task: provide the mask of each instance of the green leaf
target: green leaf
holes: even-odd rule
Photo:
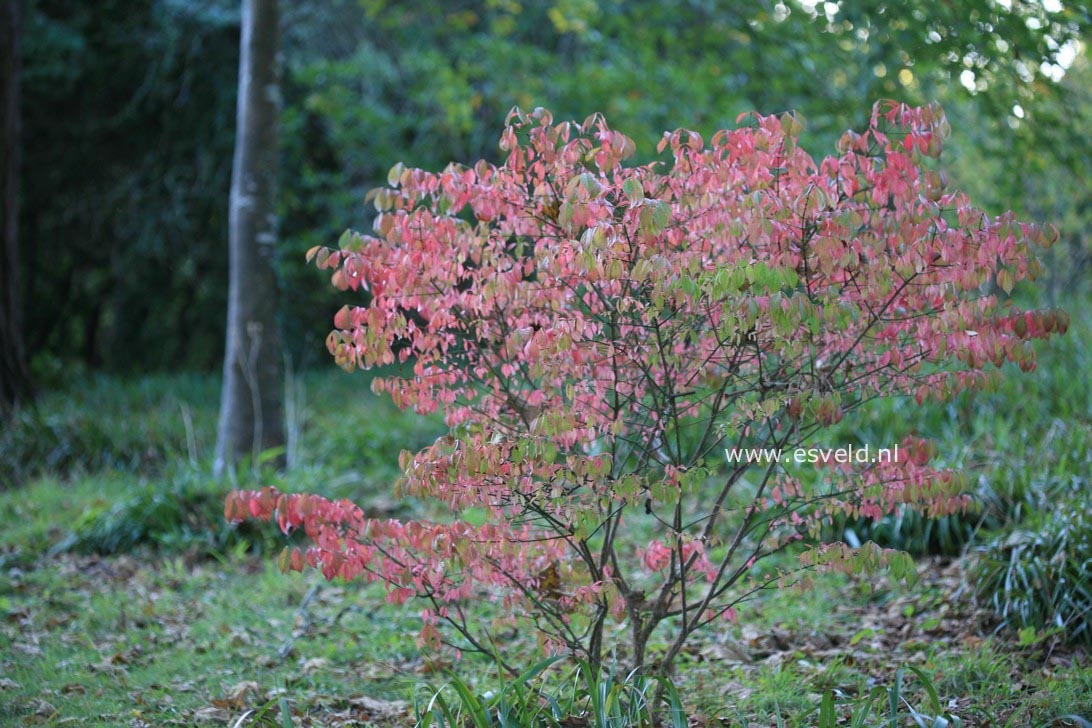
[[[387,178],[388,184],[393,187],[397,187],[399,183],[401,175],[405,168],[404,164],[402,162],[398,162],[389,170]]]
[[[286,698],[282,696],[279,701],[279,706],[281,718],[282,728],[293,728],[294,724],[291,710],[288,702]]]
[[[574,205],[570,202],[566,202],[561,205],[558,217],[558,223],[563,228],[568,228],[574,215]]]
[[[824,695],[821,702],[818,723],[818,728],[836,728],[836,723],[834,699],[833,691],[828,690]]]

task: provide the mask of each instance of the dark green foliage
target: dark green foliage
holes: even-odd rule
[[[705,134],[732,124],[741,111],[799,109],[809,120],[809,133],[830,144],[836,131],[862,122],[870,103],[884,96],[915,102],[941,100],[952,116],[971,116],[976,138],[956,140],[969,178],[993,204],[1025,197],[1037,215],[1059,218],[1054,188],[1012,190],[1013,170],[1030,171],[1029,184],[1047,184],[1060,158],[1068,170],[1084,170],[1088,151],[1074,107],[1088,107],[1079,84],[1062,86],[1035,72],[1025,80],[1017,64],[1033,68],[1089,27],[1084,10],[1049,13],[1038,3],[1015,3],[1011,12],[990,0],[975,0],[950,7],[915,1],[895,9],[877,1],[841,5],[833,22],[802,3],[693,3],[580,1],[520,3],[473,0],[457,3],[397,3],[380,0],[333,0],[286,6],[280,265],[285,342],[298,368],[326,361],[323,339],[339,302],[302,258],[312,245],[329,244],[346,228],[367,229],[370,217],[361,197],[397,161],[428,168],[498,155],[495,131],[512,105],[550,107],[560,119],[600,112],[636,137],[639,157],[651,158],[660,133],[686,122]],[[105,0],[32,0],[27,3],[25,41],[23,268],[27,342],[39,383],[49,386],[53,363],[79,361],[114,371],[218,366],[222,352],[227,264],[227,210],[238,59],[238,3],[233,0]],[[967,62],[989,87],[972,98],[957,81]],[[1010,128],[1015,102],[1021,103],[1027,118]]]
[[[125,553],[141,547],[162,548],[177,551],[197,550],[203,553],[220,553],[235,549],[246,550],[253,547],[277,548],[269,533],[262,534],[258,529],[230,526],[223,517],[223,494],[229,485],[226,481],[210,478],[196,468],[175,468],[173,472],[164,475],[165,485],[148,486],[115,501],[106,510],[85,512],[79,521],[72,525],[71,535],[56,546],[55,551],[72,551],[81,553],[110,554]]]
[[[58,524],[66,533],[57,549],[116,554],[146,546],[218,552],[235,547],[283,546],[283,540],[269,530],[231,529],[223,519],[224,495],[234,486],[231,478],[213,478],[207,473],[216,431],[217,380],[193,375],[152,376],[133,382],[106,376],[75,376],[68,387],[44,394],[33,408],[22,409],[0,431],[0,484],[4,488],[34,483],[40,475],[78,482],[83,479],[105,478],[102,495],[90,501],[75,519]],[[330,370],[293,378],[290,389],[292,467],[280,474],[263,467],[261,484],[275,483],[284,490],[312,490],[331,496],[354,498],[383,513],[395,513],[407,506],[389,500],[390,486],[399,476],[398,455],[404,449],[416,451],[443,432],[436,419],[403,415],[387,400],[378,400],[367,391],[366,380]],[[245,464],[237,469],[236,480],[251,477]],[[50,549],[50,544],[35,544],[30,551]]]
[[[956,555],[973,539],[982,514],[977,510],[965,515],[945,516],[933,519],[924,516],[913,509],[900,508],[897,512],[877,521],[870,519],[850,519],[840,516],[832,526],[832,532],[851,545],[856,546],[868,541],[873,541],[885,547],[903,550],[915,555]]]
[[[220,355],[226,291],[227,196],[234,125],[234,76],[238,55],[237,3],[219,0],[190,3],[161,0],[111,0],[89,3],[78,0],[35,0],[27,4],[25,36],[23,252],[27,345],[39,358],[36,374],[42,375],[43,356],[117,369],[210,366]]]
[[[16,486],[44,473],[65,478],[106,469],[157,477],[165,467],[178,463],[207,463],[213,454],[218,401],[218,379],[192,374],[148,376],[136,381],[100,375],[74,374],[66,386],[44,393],[34,407],[18,410],[11,421],[0,425],[0,489]],[[418,450],[442,432],[435,418],[404,417],[389,401],[376,399],[367,390],[367,379],[329,370],[291,378],[290,453],[300,467],[321,469],[325,475],[343,480],[352,475],[381,491],[398,477],[398,456],[402,449]]]
[[[0,426],[0,489],[20,484],[43,472],[63,477],[109,469],[154,474],[170,461],[209,456],[215,432],[216,382],[196,375],[159,376],[147,377],[137,382],[125,382],[102,376],[83,375],[71,375],[66,386],[43,394],[32,408],[18,410],[10,421]]]

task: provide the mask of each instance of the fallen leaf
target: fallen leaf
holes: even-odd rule
[[[751,661],[750,656],[745,649],[737,645],[726,642],[720,642],[708,645],[701,649],[700,655],[707,660],[729,663],[747,663]]]
[[[23,717],[23,724],[40,724],[48,722],[54,719],[57,713],[57,708],[45,700],[35,699],[28,704],[32,714]]]
[[[216,707],[207,707],[196,710],[192,716],[195,723],[213,723],[223,725],[227,723],[231,717],[231,713],[227,710]]]
[[[301,667],[302,672],[309,675],[326,670],[330,664],[330,660],[326,658],[312,658],[304,661]]]
[[[251,695],[255,697],[259,695],[261,691],[260,685],[256,681],[244,680],[234,685],[228,689],[222,701],[213,701],[213,704],[218,707],[229,707],[239,709],[245,708]]]
[[[348,701],[351,706],[365,713],[367,718],[377,721],[392,720],[407,715],[408,705],[405,701],[387,701],[364,696],[352,698]]]

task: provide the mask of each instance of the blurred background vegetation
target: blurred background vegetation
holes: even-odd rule
[[[397,161],[428,168],[498,156],[496,141],[509,108],[547,106],[560,118],[582,119],[596,110],[637,141],[639,157],[651,158],[661,132],[683,126],[705,133],[733,125],[740,112],[796,110],[806,115],[813,154],[827,154],[841,130],[863,124],[877,98],[943,103],[956,130],[946,158],[951,178],[991,212],[1008,209],[1059,224],[1065,241],[1054,254],[1050,294],[1054,299],[1088,279],[1089,143],[1091,73],[1087,55],[1088,8],[1051,1],[969,0],[960,3],[796,0],[723,3],[704,0],[557,0],[519,3],[514,0],[402,3],[379,0],[327,0],[286,4],[280,263],[283,330],[296,370],[327,363],[322,338],[342,301],[302,259],[309,246],[332,243],[346,227],[369,227],[362,195]],[[239,2],[231,0],[26,0],[24,14],[24,184],[20,230],[26,342],[35,382],[47,389],[82,369],[129,374],[166,370],[215,371],[222,361],[227,282],[227,217],[238,65]]]

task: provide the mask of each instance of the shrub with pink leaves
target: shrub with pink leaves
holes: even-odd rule
[[[905,555],[873,546],[813,545],[821,525],[839,514],[877,518],[905,504],[937,517],[966,507],[963,476],[930,466],[929,444],[908,437],[894,462],[836,464],[804,479],[776,463],[725,463],[725,448],[792,448],[815,441],[852,411],[876,397],[911,396],[920,403],[991,384],[1007,361],[1028,372],[1036,365],[1031,341],[1066,331],[1063,311],[1018,311],[1006,298],[1016,283],[1041,272],[1033,251],[1057,237],[1052,229],[985,214],[952,190],[935,162],[948,128],[940,108],[877,104],[867,131],[844,134],[836,155],[816,160],[799,145],[803,122],[797,115],[741,117],[742,127],[704,138],[686,129],[664,134],[657,163],[630,166],[634,143],[595,115],[582,123],[554,123],[548,111],[512,112],[501,138],[504,164],[453,165],[438,173],[395,166],[386,187],[369,195],[378,211],[372,235],[346,233],[337,248],[309,252],[339,288],[366,291],[368,304],[339,310],[327,342],[336,363],[347,369],[403,364],[373,381],[374,390],[419,413],[442,411],[450,433],[418,453],[403,453],[400,494],[441,502],[451,517],[431,522],[374,519],[353,503],[267,489],[231,493],[225,506],[228,519],[275,519],[284,531],[303,527],[312,545],[283,554],[281,567],[383,584],[392,603],[415,602],[423,617],[422,641],[493,653],[489,635],[507,622],[531,625],[546,651],[573,653],[596,664],[613,654],[633,667],[655,664],[667,671],[689,637],[716,620],[736,617],[739,604],[758,589],[798,582],[812,569],[913,571]],[[799,552],[797,568],[768,568],[762,561],[791,546]],[[499,607],[484,615],[480,601],[493,599]]]

